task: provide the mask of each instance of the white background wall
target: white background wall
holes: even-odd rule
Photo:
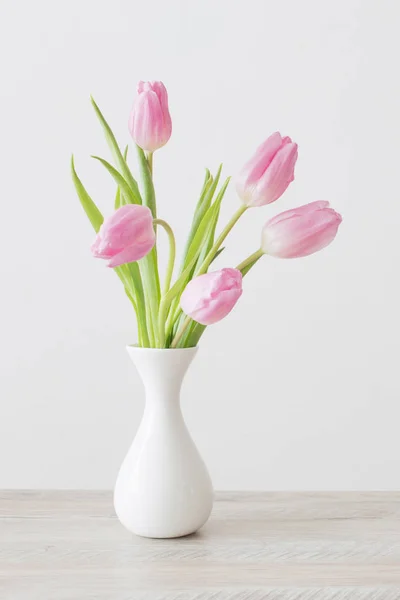
[[[88,99],[92,92],[123,144],[128,140],[127,119],[138,79],[162,79],[168,87],[174,131],[169,145],[154,157],[160,215],[172,222],[181,248],[206,166],[216,169],[222,159],[226,174],[234,174],[268,133],[278,129],[298,141],[300,154],[295,183],[277,204],[249,212],[230,240],[224,262],[232,266],[257,247],[261,223],[281,210],[318,199],[329,199],[345,219],[336,242],[322,253],[302,260],[282,261],[265,258],[245,281],[245,295],[230,318],[208,330],[184,387],[184,412],[194,437],[209,466],[217,489],[400,489],[399,278],[400,239],[399,156],[400,124],[398,3],[391,0],[184,1],[2,0],[0,7],[1,100],[0,120],[1,172],[1,305],[0,488],[109,488],[138,425],[143,407],[143,390],[123,346],[136,340],[133,316],[118,279],[88,252],[94,235],[75,196],[69,173],[70,153],[75,151],[77,168],[89,191],[106,214],[111,208],[115,186],[89,154],[109,155]],[[234,211],[238,202],[232,187],[225,198],[224,219]]]

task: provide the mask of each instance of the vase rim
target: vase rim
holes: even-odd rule
[[[170,352],[173,353],[178,351],[182,353],[188,352],[190,351],[194,352],[194,351],[198,350],[198,346],[182,348],[155,348],[141,347],[136,344],[129,344],[125,347],[130,351],[136,351],[142,353],[166,353]]]

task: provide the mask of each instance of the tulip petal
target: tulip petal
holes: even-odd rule
[[[239,270],[233,269],[222,269],[222,270],[205,274],[198,277],[189,282],[181,297],[181,309],[194,320],[204,325],[214,324],[226,316],[232,310],[242,293],[242,276]]]
[[[258,147],[254,155],[245,165],[236,180],[236,190],[242,201],[249,207],[261,206],[275,201],[283,194],[294,177],[294,168],[297,158],[297,144],[293,143],[289,136],[282,137],[279,132],[275,132],[262,144]]]
[[[135,262],[139,260],[148,254],[152,249],[154,245],[155,240],[149,240],[141,243],[126,247],[126,248],[112,257],[107,266],[112,268],[128,263]]]
[[[301,207],[297,207],[293,209],[290,209],[279,214],[271,218],[268,222],[269,225],[272,225],[292,216],[296,216],[300,214],[304,214],[309,212],[312,213],[317,209],[321,209],[329,207],[329,201],[315,201]]]
[[[284,212],[267,222],[263,229],[262,236],[262,248],[265,253],[280,258],[294,258],[308,256],[326,247],[335,237],[342,219],[338,213],[329,207],[329,203],[324,201],[318,201]]]
[[[254,191],[254,195],[253,206],[260,206],[274,202],[285,192],[287,188],[294,178],[294,168],[298,155],[297,144],[286,144],[276,153],[264,174],[259,181]]]
[[[168,106],[168,97],[166,87],[160,82],[146,82],[140,81],[138,85],[138,94],[129,118],[129,129],[132,136],[138,146],[144,150],[149,152],[153,152],[166,144],[170,137],[172,132],[172,124]]]
[[[137,261],[148,253],[153,247],[155,243],[155,235],[151,210],[147,207],[139,205],[128,204],[123,206],[118,209],[110,216],[103,223],[91,248],[93,256],[97,258],[110,259],[108,266],[114,267],[125,263]]]

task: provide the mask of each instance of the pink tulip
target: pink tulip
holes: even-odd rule
[[[146,82],[140,81],[137,88],[138,94],[129,119],[129,129],[132,137],[138,146],[144,150],[149,152],[153,152],[166,144],[171,136],[172,128],[172,124],[168,106],[168,99],[167,90],[161,81]]]
[[[332,242],[336,235],[342,219],[341,215],[329,207],[329,202],[323,201],[318,201],[284,212],[270,219],[265,225],[262,231],[262,239],[261,248],[266,254],[281,258],[293,258],[306,256],[314,253],[322,249]]]
[[[262,206],[274,202],[283,194],[294,177],[294,169],[298,154],[297,144],[293,143],[290,137],[282,138],[280,132],[275,132],[264,143],[259,146],[254,155],[243,168],[236,181],[236,190],[243,203],[249,207]]]
[[[91,248],[92,255],[97,258],[109,259],[108,267],[116,267],[121,265],[139,260],[150,252],[155,243],[155,235],[152,214],[149,208],[141,205],[128,204],[121,207],[114,212],[109,218],[105,219],[101,227]]]
[[[218,271],[204,274],[197,277],[189,282],[182,295],[180,304],[183,312],[189,316],[194,320],[204,325],[209,325],[217,322],[224,318],[231,311],[242,294],[242,277],[241,272],[236,269],[227,268]]]

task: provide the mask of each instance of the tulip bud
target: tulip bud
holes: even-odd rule
[[[168,106],[168,98],[167,91],[162,82],[144,82],[140,81],[137,88],[138,94],[133,107],[129,120],[129,130],[133,139],[139,147],[148,152],[153,152],[166,144],[171,136],[172,128],[172,124]]]
[[[108,267],[116,267],[128,263],[137,261],[149,253],[155,244],[155,235],[152,214],[149,208],[144,206],[132,204],[128,204],[121,207],[114,212],[112,216],[104,220],[93,244],[90,249],[95,258],[109,259]]]
[[[276,201],[284,192],[294,177],[294,169],[298,154],[297,149],[297,144],[293,143],[290,137],[281,137],[280,132],[275,132],[264,143],[259,146],[254,155],[243,168],[236,181],[236,190],[243,203],[249,207],[262,206]]]
[[[194,320],[204,325],[209,325],[217,322],[224,318],[231,311],[242,294],[242,277],[241,272],[236,269],[227,268],[218,271],[204,274],[197,277],[189,282],[182,295],[180,304],[183,312],[189,316]]]
[[[270,219],[263,228],[261,248],[266,254],[280,258],[290,258],[303,257],[314,253],[322,249],[332,242],[336,235],[342,219],[341,215],[329,207],[329,202],[323,201],[318,201],[286,211]]]

